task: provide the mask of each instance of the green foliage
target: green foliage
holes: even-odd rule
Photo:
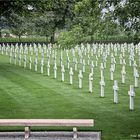
[[[26,22],[27,19],[18,15],[19,14],[13,13],[12,12],[10,19],[11,24],[10,25],[11,32],[19,37],[19,38],[27,32],[27,20]]]
[[[58,45],[59,43],[61,47],[64,48],[73,47],[71,46],[75,45],[74,41],[75,43],[75,39],[74,36],[72,36],[71,32],[67,31],[62,31],[64,32],[61,32],[57,40],[58,41]]]
[[[85,39],[85,42],[90,39],[90,41],[94,42],[97,38],[100,39],[108,39],[108,36],[116,36],[124,34],[138,41],[140,37],[139,32],[140,34],[140,1],[128,0],[121,5],[121,1],[116,1],[84,0],[39,0],[35,1],[25,0],[18,0],[10,1],[5,1],[0,1],[0,38],[2,35],[1,30],[5,28],[10,30],[16,35],[21,36],[25,34],[27,35],[36,34],[41,36],[45,36],[47,41],[51,40],[52,43],[56,41],[55,36],[56,31],[67,30],[61,33],[59,38],[59,42],[61,42],[62,46],[67,46],[66,44],[73,46],[77,41],[77,43],[81,41],[81,38],[79,38],[79,41],[77,40],[75,30],[74,32],[76,26],[80,26],[82,29],[82,33]],[[105,7],[108,11],[105,15],[104,19],[100,17],[102,17],[102,11]],[[115,5],[114,11],[109,10],[111,5]],[[118,20],[119,23],[115,24],[115,20]],[[63,37],[66,42],[62,43]],[[128,23],[132,25],[128,27]],[[67,35],[68,39],[65,39]],[[115,37],[110,37],[113,38]]]
[[[21,37],[20,40],[22,42],[46,42],[46,38],[45,37],[37,36],[29,36],[26,38]],[[0,42],[19,42],[19,38],[15,38],[8,37],[4,38],[0,38]]]
[[[140,31],[140,7],[139,9],[140,5],[140,1],[138,0],[127,0],[123,5],[122,3],[118,1],[114,2],[116,1],[111,2],[114,3],[115,7],[115,9],[112,15],[113,18],[115,19],[119,19],[120,26],[122,26],[123,27],[125,32],[129,35],[129,32],[131,32],[131,34],[134,34],[134,38],[139,38],[138,35]]]
[[[3,34],[10,34],[10,31],[6,29],[2,29],[1,32]]]
[[[83,36],[83,29],[79,26],[75,26],[71,29],[73,30],[67,31],[65,31],[61,32],[59,36],[57,41],[59,45],[63,48],[69,48],[73,47],[80,42]]]
[[[101,22],[101,10],[99,5],[99,1],[97,0],[94,1],[90,0],[84,0],[77,2],[75,5],[75,9],[74,9],[76,17],[75,15],[75,24],[79,25],[80,23],[80,25],[83,29],[84,34],[85,36],[89,36],[90,34],[91,38],[91,41],[93,41],[93,36],[98,33],[100,28]]]

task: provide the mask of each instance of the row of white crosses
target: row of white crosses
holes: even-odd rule
[[[113,60],[110,61],[113,61],[112,63],[110,64],[112,64],[111,66],[111,70],[110,68],[111,74],[111,80],[113,80],[113,76],[114,68],[115,65],[113,63],[112,65],[113,62],[114,63],[114,61],[114,57]],[[83,72],[85,72],[85,60],[83,60]],[[25,64],[24,62],[24,67],[26,67],[26,56],[25,54],[24,58]],[[75,70],[77,70],[77,63],[76,65],[77,61],[75,58]],[[124,69],[122,72],[122,77],[125,77],[124,75],[125,75]],[[61,59],[61,66],[62,64],[62,57]],[[104,68],[105,66],[105,60],[104,62]],[[88,54],[88,58],[91,58],[89,56]],[[16,54],[15,52],[15,56],[16,58]],[[69,62],[69,57],[68,60]],[[87,60],[89,61],[89,59]],[[89,64],[89,62],[87,63]],[[123,79],[125,78],[121,78]],[[85,52],[86,52],[86,51],[85,50]],[[98,50],[98,52],[99,52],[99,51]],[[123,50],[123,52],[124,52],[124,51]],[[123,55],[124,55],[124,54],[123,53]],[[97,59],[97,56],[96,57]],[[31,63],[31,60],[30,61]],[[16,61],[15,62],[16,64]],[[43,62],[42,63],[43,65]],[[68,67],[69,67],[69,66],[68,65]]]
[[[82,71],[80,71],[79,74],[79,80],[80,78],[79,83],[79,88],[82,88],[82,80],[83,76],[82,75]],[[37,60],[38,52],[37,50],[36,55],[35,62],[34,67],[35,65],[35,71],[37,71],[38,59]],[[57,67],[55,62],[54,64],[54,78],[58,77],[57,76]],[[32,67],[32,59],[30,55],[29,60],[29,69],[33,68]],[[26,52],[24,55],[24,68],[26,68],[26,61],[27,63]],[[44,61],[45,60],[41,59],[41,73],[43,73],[43,69]],[[48,60],[47,71],[49,77],[50,74],[50,65]],[[73,73],[71,68],[70,73],[70,80],[71,78],[70,83],[72,84],[73,83],[72,80]],[[65,70],[64,69],[64,65],[62,68],[62,81],[64,81],[64,74]],[[83,65],[84,63],[83,68],[83,72],[85,72],[85,60],[83,60]],[[63,61],[62,56],[62,54],[60,60],[60,65],[62,65],[62,59]],[[77,66],[75,64],[75,72],[77,70]],[[76,58],[75,61],[76,63]],[[14,60],[16,61],[16,59]],[[14,63],[16,64],[16,62]],[[16,53],[15,54],[16,56]],[[93,66],[93,63],[92,64]]]
[[[92,92],[92,85],[94,70],[94,66],[93,59],[91,62],[90,58],[90,54],[89,56],[90,49],[94,52],[92,53],[91,54],[92,57],[92,54],[97,52],[98,53],[98,55],[96,55],[96,67],[98,64],[98,57],[100,57],[102,53],[103,55],[103,64],[102,62],[100,67],[101,75],[101,79],[100,83],[101,87],[101,97],[104,97],[104,87],[105,85],[103,71],[106,66],[107,56],[110,55],[111,52],[109,47],[106,48],[106,52],[104,54],[103,51],[103,47],[100,47],[96,52],[97,47],[96,47],[93,49],[89,48],[89,45],[86,50],[86,48],[82,49],[85,51],[81,51],[84,55],[83,57],[83,55],[79,53],[80,59],[80,63],[82,63],[82,70],[79,70],[79,76],[78,74],[79,82],[79,88],[82,88],[82,85],[83,73],[85,73],[86,69],[86,64],[85,59],[82,58],[87,55],[88,56],[88,60],[87,65],[90,65],[91,74],[90,72],[89,76],[89,92],[93,93]],[[131,62],[129,62],[129,65],[134,67],[133,68],[133,74],[135,78],[135,82],[134,86],[137,87],[138,87],[138,81],[139,73],[138,75],[137,65],[135,61],[134,60],[134,53],[135,52],[131,51],[132,57]],[[126,63],[124,58],[125,56],[126,47],[121,50],[122,54],[120,54],[120,63],[122,66],[122,72],[121,70],[122,78],[122,83],[125,83],[125,73],[126,75],[125,67]],[[113,80],[114,80],[114,76],[113,76],[115,69],[115,63],[116,63],[114,55],[117,56],[117,49],[114,49],[114,54],[115,55],[111,54],[111,60],[110,75],[110,79]],[[68,69],[70,68],[70,73],[69,71],[70,77],[70,84],[73,84],[73,76],[74,74],[72,66],[71,68],[70,65],[70,61],[68,53],[68,49],[67,52],[67,57]],[[24,51],[24,67],[25,69],[27,64],[26,62],[27,60],[26,55],[28,54],[28,50],[26,46],[24,50],[23,52],[23,49],[21,49],[17,52],[21,52],[19,53],[19,57],[20,59],[18,60],[22,60],[21,59],[21,53],[22,55]],[[117,85],[115,80],[114,83],[114,88],[113,86],[114,92],[114,102],[117,103],[118,103],[118,89],[116,85]],[[62,75],[62,81],[64,81],[64,75],[65,71],[63,63],[63,59],[62,52],[61,50],[60,63]],[[72,55],[73,55],[74,69],[76,72],[77,70],[77,60],[75,56],[76,51],[73,49],[71,49]],[[47,54],[48,58],[49,58],[47,64],[47,74],[49,77],[50,73],[50,58],[51,51],[47,53],[49,53],[50,53],[49,55]],[[57,78],[57,71],[56,56],[54,56],[54,78]],[[37,52],[35,48],[34,50],[36,54],[35,63],[35,71],[37,71],[38,59],[38,50]],[[44,59],[44,52],[42,52],[41,67],[41,73],[43,73]],[[31,69],[32,65],[32,58],[30,55],[29,60],[29,64],[30,64],[29,68]],[[18,54],[14,53],[14,64],[16,64],[16,55]],[[4,50],[7,50],[6,53],[7,56],[8,49],[1,49],[2,51],[2,55],[4,54]],[[29,53],[33,54],[33,49],[31,49]],[[10,55],[11,57],[12,55],[12,51],[10,51]],[[18,62],[20,66],[21,65],[21,61]],[[10,62],[12,61],[10,56]],[[113,48],[114,47],[110,48],[113,49]],[[41,53],[41,48],[40,51]],[[130,51],[129,48],[128,50]],[[31,48],[33,47],[29,47]],[[132,64],[133,61],[133,65]]]
[[[114,64],[114,56],[113,59],[110,61],[112,61],[111,64],[110,73],[111,71],[111,80],[113,80],[113,74],[116,61]],[[75,59],[74,64],[75,68],[74,66],[76,72],[77,68],[77,60],[78,59],[74,58]],[[83,60],[83,72],[85,72],[85,66],[86,64],[84,58]],[[24,57],[24,67],[26,67],[26,54]],[[122,71],[122,77],[125,77],[125,73],[126,73],[124,69]],[[62,57],[60,60],[61,62],[60,62],[62,66]],[[93,65],[90,67],[92,67],[92,72],[93,70],[93,66],[95,64],[91,64]],[[16,54],[15,52],[14,59],[15,57],[16,59]],[[30,57],[30,64],[32,62]],[[88,54],[88,60],[89,61],[89,58],[90,58]],[[14,62],[16,65],[16,60],[15,58],[15,62]],[[105,61],[104,62],[104,68],[105,66]],[[68,57],[68,61],[71,61],[69,59]],[[20,58],[22,57],[20,57],[19,60],[22,60]],[[125,61],[125,59],[122,60]],[[42,63],[43,65],[43,60]],[[126,78],[121,78],[124,79]],[[106,59],[105,57],[104,61],[105,59]],[[90,63],[88,62],[88,64]],[[124,63],[123,65],[125,65]],[[123,79],[122,81],[124,81]],[[97,59],[97,56],[96,57]],[[11,60],[10,61],[11,63]]]

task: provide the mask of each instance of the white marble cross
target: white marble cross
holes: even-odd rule
[[[24,68],[26,68],[26,53],[24,56]]]
[[[100,91],[101,95],[99,96],[104,97],[104,88],[105,84],[104,80],[104,76],[102,76],[101,79],[100,83],[101,89],[101,93]]]
[[[93,75],[93,73],[90,73],[89,76],[89,92],[92,93],[93,92],[92,89]]]
[[[131,55],[129,55],[129,66],[132,66],[132,63],[133,59]]]
[[[88,65],[90,65],[90,56],[88,54]]]
[[[130,110],[134,110],[134,95],[135,97],[134,86],[132,85],[130,85],[130,91],[128,91],[128,95],[130,96],[129,108]]]
[[[125,66],[126,64],[125,58],[123,58],[122,61],[122,65]]]
[[[118,89],[119,91],[118,85],[118,81],[116,80],[115,79],[113,88],[114,92],[114,103],[118,103],[119,99],[118,101]]]
[[[77,71],[77,59],[75,57],[74,62],[74,70]]]
[[[122,69],[121,73],[122,83],[125,83],[125,74],[126,76],[125,66],[123,66]]]
[[[32,57],[33,53],[33,49],[34,48],[30,47],[30,54]]]
[[[69,71],[70,79],[70,83],[72,86],[73,82],[73,70],[71,66],[70,69],[70,73]]]
[[[36,73],[37,71],[38,58],[36,56],[34,63]]]
[[[41,59],[40,70],[41,74],[43,74],[43,69],[44,63],[44,59],[43,58]]]
[[[111,64],[113,67],[113,68],[115,72],[115,67],[116,61],[114,57],[113,56],[111,63]]]
[[[98,65],[98,56],[96,54],[96,68]]]
[[[47,66],[47,75],[50,76],[50,61],[48,59]]]
[[[115,55],[116,57],[118,52],[116,45],[114,49]]]
[[[65,71],[64,66],[63,64],[61,69],[62,77],[62,83],[64,80],[64,75]]]
[[[36,57],[38,57],[38,48],[36,48]]]
[[[113,65],[111,65],[110,72],[110,80],[113,80],[114,78],[114,70]]]
[[[56,80],[57,76],[57,66],[55,62],[54,67],[54,77]]]
[[[42,53],[41,54],[43,60],[44,58],[44,49],[42,49]]]
[[[137,68],[135,71],[134,78],[135,78],[134,85],[136,87],[138,87],[138,80],[139,76]]]
[[[29,60],[29,68],[31,71],[32,65],[32,59],[30,55]]]
[[[14,54],[14,63],[16,66],[16,51]]]
[[[135,77],[135,72],[137,68],[136,60],[135,62],[134,60],[133,69],[133,74]]]
[[[119,59],[120,57],[120,65],[122,65],[123,59],[122,55],[121,53]]]
[[[12,62],[12,51],[10,49],[10,65]]]
[[[103,57],[103,62],[104,68],[106,68],[106,64],[107,60],[106,56]]]
[[[79,87],[81,90],[82,86],[82,81],[83,77],[82,70],[79,70],[78,79],[79,77]]]
[[[85,67],[86,63],[85,65],[85,59],[83,59],[83,63],[82,68],[83,74],[85,71]]]
[[[80,64],[82,64],[82,63],[83,58],[81,54],[80,56]]]
[[[54,54],[53,61],[54,66],[56,62],[56,56]],[[47,59],[50,60],[50,58]]]
[[[100,68],[100,77],[104,77],[104,70],[103,63],[101,63]]]
[[[60,65],[62,68],[63,63],[63,59],[61,55],[60,60]]]
[[[70,66],[70,60],[68,56],[67,58],[67,67],[69,70]]]
[[[18,59],[18,63],[20,67],[21,65],[21,53],[19,53]]]

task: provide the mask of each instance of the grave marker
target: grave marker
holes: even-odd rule
[[[102,76],[101,79],[100,83],[101,87],[101,97],[104,97],[104,88],[105,84],[104,80],[104,76]]]
[[[89,76],[89,92],[92,93],[93,92],[92,89],[93,75],[93,73],[90,73]]]
[[[35,72],[37,72],[37,70],[38,58],[36,56],[34,64],[35,68]]]
[[[110,80],[113,80],[114,78],[114,69],[113,65],[111,65],[110,72]]]
[[[54,67],[54,77],[56,80],[57,76],[57,66],[55,62]]]
[[[26,54],[24,54],[24,68],[26,68]]]
[[[85,59],[83,59],[83,63],[82,68],[83,74],[85,71],[85,67],[86,63],[85,65]]]
[[[44,61],[45,60],[41,59],[40,70],[41,74],[43,74],[43,71]]]
[[[29,62],[29,68],[31,71],[32,65],[32,59],[30,55]]]
[[[82,86],[82,81],[83,77],[82,70],[79,70],[78,79],[79,77],[79,87],[81,90]]]
[[[62,75],[62,83],[64,80],[64,75],[65,71],[64,66],[63,64],[61,69]]]
[[[129,108],[131,111],[134,110],[134,95],[135,97],[134,86],[132,85],[130,85],[130,91],[128,91],[128,95],[130,96],[129,104]]]
[[[70,73],[69,71],[70,79],[70,83],[72,86],[73,82],[73,70],[71,66],[70,69]]]
[[[118,85],[118,81],[116,80],[115,79],[113,88],[114,92],[114,103],[118,103],[118,89],[119,91]]]
[[[47,75],[50,76],[50,61],[48,59],[47,66]]]

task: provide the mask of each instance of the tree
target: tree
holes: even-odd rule
[[[28,24],[26,23],[28,23],[26,18],[24,17],[22,17],[14,13],[11,13],[11,15],[9,19],[10,23],[10,26],[11,32],[19,37],[19,41],[21,41],[21,36],[26,34],[28,30]]]
[[[120,25],[121,26],[123,27],[125,32],[129,34],[128,35],[132,34],[134,35],[134,39],[139,39],[139,36],[138,35],[140,31],[140,7],[139,9],[140,5],[140,1],[136,0],[127,0],[125,1],[109,1],[108,4],[108,8],[112,3],[114,6],[114,10],[112,14],[112,18],[115,20],[118,20]]]
[[[2,36],[2,29],[3,29],[7,28],[8,24],[7,26],[8,23],[6,18],[2,16],[0,18],[0,39]]]
[[[35,21],[36,31],[41,35],[45,35],[47,39],[49,37],[51,38],[51,43],[55,42],[55,34],[56,30],[60,30],[65,28],[69,29],[72,24],[71,25],[74,13],[73,9],[74,7],[75,0],[52,0],[50,1],[46,1],[41,5],[44,7],[44,11],[37,10],[33,13],[35,13]]]
[[[101,18],[101,12],[99,0],[94,0],[96,1],[90,0],[84,0],[77,2],[75,6],[75,21],[76,23],[74,24],[80,24],[84,30],[84,32],[86,35],[90,35],[91,37],[91,41],[93,41],[93,36],[98,32],[98,28],[100,24]]]

